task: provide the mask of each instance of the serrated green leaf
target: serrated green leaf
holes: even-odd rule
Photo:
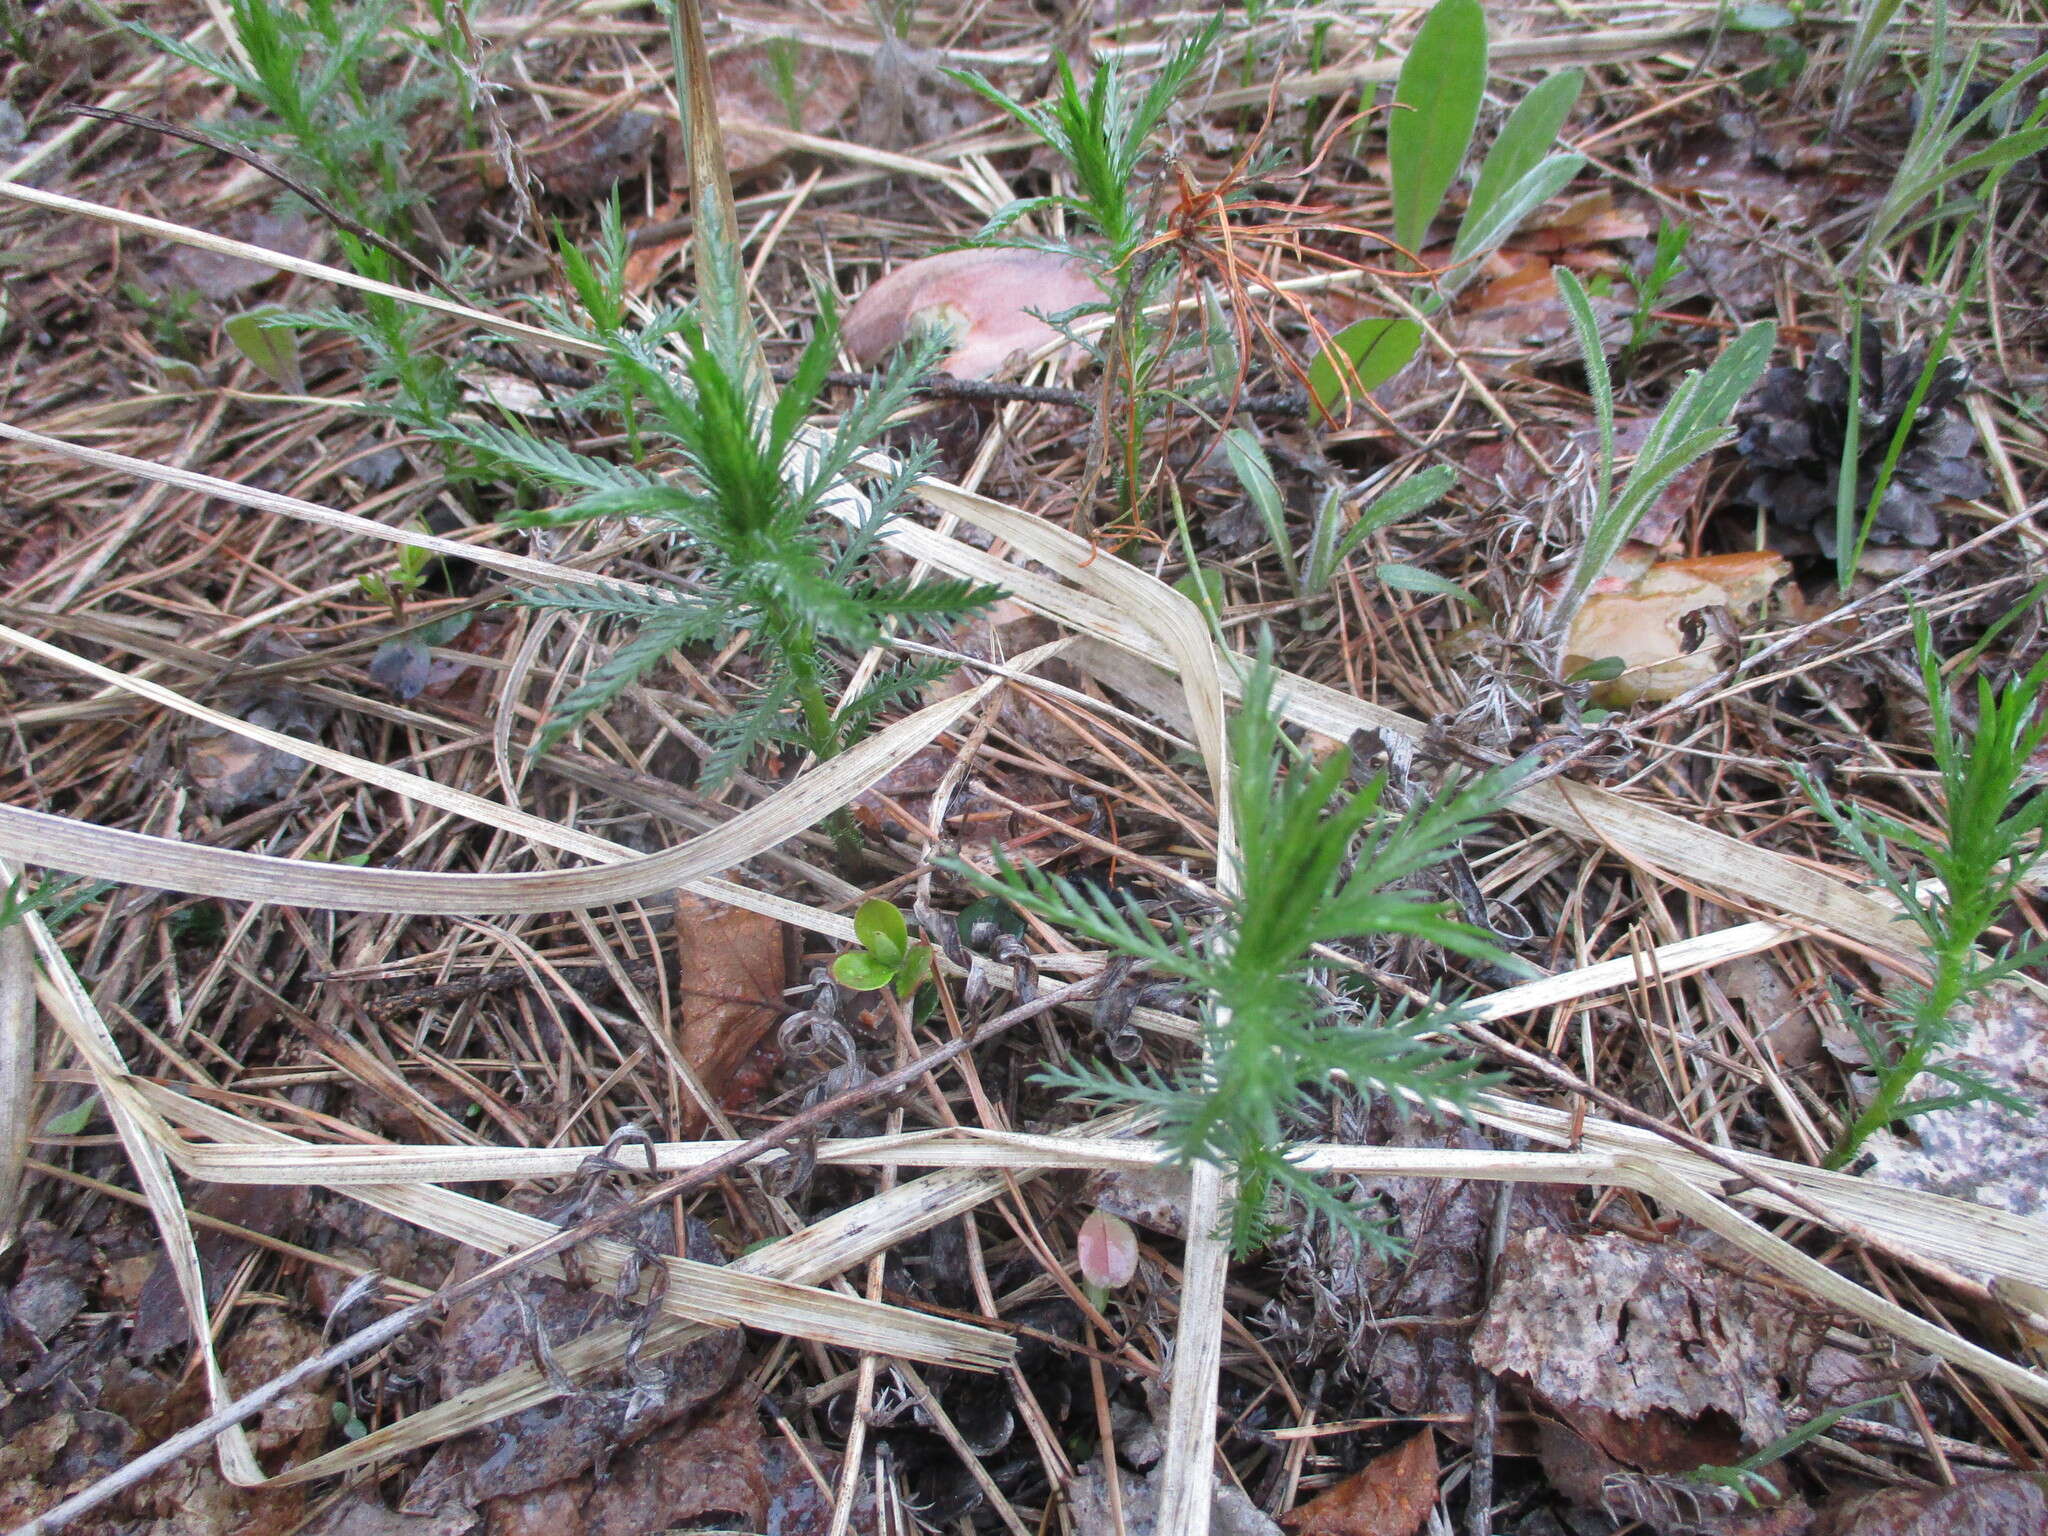
[[[277,306],[261,306],[227,318],[222,326],[231,342],[256,369],[282,388],[293,394],[305,394],[305,384],[301,370],[297,332],[292,326],[283,322],[284,310]]]
[[[831,969],[834,980],[855,991],[877,991],[887,986],[895,975],[895,968],[879,960],[864,951],[847,951],[834,959]]]
[[[1388,136],[1395,242],[1411,253],[1419,251],[1428,230],[1464,160],[1474,132],[1485,87],[1487,52],[1486,18],[1479,0],[1437,0],[1411,46],[1397,82]]]
[[[1337,333],[1308,367],[1309,389],[1325,421],[1334,421],[1341,402],[1370,391],[1387,382],[1413,359],[1422,341],[1421,325],[1406,317],[1377,317],[1359,321]]]
[[[892,971],[903,960],[907,946],[907,926],[900,909],[890,902],[878,899],[863,901],[855,916],[854,925],[856,938],[868,952],[886,963]]]

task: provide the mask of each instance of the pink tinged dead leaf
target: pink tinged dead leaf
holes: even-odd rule
[[[1812,1536],[2016,1536],[2048,1530],[2048,1474],[2017,1472],[1969,1479],[1947,1489],[1892,1488],[1845,1498],[1823,1506]]]
[[[1087,1284],[1109,1291],[1127,1285],[1135,1275],[1138,1257],[1138,1244],[1132,1228],[1119,1217],[1097,1209],[1083,1221],[1078,1237],[1077,1252],[1082,1275]]]
[[[1592,593],[1573,620],[1565,650],[1566,675],[1610,658],[1620,658],[1621,674],[1596,685],[1592,697],[1602,707],[1618,708],[1640,701],[1666,701],[1710,681],[1720,669],[1722,646],[1716,643],[1710,620],[1712,610],[1722,610],[1737,623],[1752,617],[1776,584],[1790,575],[1784,558],[1764,551],[1661,562],[1651,566],[1625,590]]]
[[[1438,1465],[1433,1433],[1427,1429],[1406,1443],[1373,1459],[1357,1472],[1282,1518],[1281,1525],[1298,1536],[1412,1536],[1425,1522],[1436,1502]]]
[[[1059,334],[1044,319],[1103,299],[1088,263],[1081,258],[1036,250],[997,248],[950,252],[909,262],[876,281],[846,312],[841,335],[849,354],[863,366],[879,362],[919,333],[939,329],[951,338],[952,349],[938,367],[953,378],[977,380],[993,377],[1015,357],[1029,355],[1059,341]]]

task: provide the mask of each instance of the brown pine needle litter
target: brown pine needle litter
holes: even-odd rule
[[[146,29],[0,2],[0,711],[0,1361],[10,1435],[48,1451],[0,1477],[22,1536],[197,1507],[323,1532],[448,1496],[486,1531],[572,1498],[578,1536],[802,1511],[815,1527],[1189,1532],[1286,1515],[1408,1437],[1435,1432],[1443,1529],[1534,1531],[1569,1503],[1677,1531],[1738,1483],[1792,1512],[2048,1460],[2045,918],[2034,864],[1990,931],[2020,957],[1958,1013],[1927,1098],[1989,1072],[1992,1093],[1894,1126],[1839,1172],[1819,1166],[1870,1091],[1868,1022],[1932,974],[1915,907],[1949,899],[1917,852],[1947,824],[1913,624],[1925,614],[1965,731],[1978,693],[2043,654],[2047,491],[2039,95],[2019,13],[1829,21],[1777,6],[1487,7],[1476,147],[1410,253],[1384,87],[1462,4],[1235,10],[1185,58],[1201,19],[1102,5],[1060,27],[1006,0],[954,17],[907,8],[395,2],[361,32],[322,32],[327,6],[256,0],[150,6]],[[990,900],[971,877],[1027,862],[1191,948],[1227,944],[1249,860],[1229,725],[1269,653],[1272,708],[1301,774],[1347,747],[1405,816],[1456,776],[1516,767],[1496,817],[1407,884],[1484,934],[1505,965],[1376,931],[1321,934],[1301,983],[1331,1029],[1449,1002],[1425,1036],[1497,1074],[1462,1098],[1313,1087],[1287,1156],[1399,1240],[1388,1258],[1291,1206],[1258,1251],[1232,1253],[1233,1170],[1174,1150],[1230,1012],[1067,925]],[[1726,1275],[1730,1332],[1808,1341],[1758,1365],[1757,1402],[1575,1400],[1472,1359],[1474,1326],[1501,1328],[1543,1232]],[[933,390],[853,445],[838,434],[888,378],[802,355],[843,304],[900,262],[983,238],[1077,251],[1105,295],[989,390]],[[1733,432],[1661,492],[1594,592],[1634,593],[1679,559],[1770,548],[1792,572],[1754,620],[1702,605],[1574,677],[1549,629],[1603,475],[1642,473],[1646,422],[1745,325],[1775,322],[1779,371]],[[721,359],[822,564],[756,549],[821,620],[792,639],[771,607],[697,621],[722,588],[704,488],[727,496],[706,358]],[[961,83],[970,71],[1032,109],[1060,101],[1064,54],[1075,107],[1185,71],[1123,187],[1136,259],[1115,264],[1085,155],[1061,159]],[[1542,144],[1574,160],[1453,285],[1484,155],[1534,88],[1573,68],[1587,83]],[[1342,422],[1321,422],[1302,382],[1363,321],[1413,350]],[[930,976],[856,994],[826,967],[875,945],[868,898],[897,908]],[[1624,439],[1611,461],[1557,285],[1562,270],[1589,292]],[[1136,1279],[1084,1290],[1075,1232],[1098,1204],[1138,1229]],[[1814,809],[1812,784],[1905,830],[1884,885]],[[1306,555],[1432,467],[1449,491],[1351,544],[1317,590]],[[1885,443],[1842,443],[1851,320],[1873,337]],[[826,657],[831,738],[775,724],[789,655]],[[1712,681],[1606,711],[1602,680],[1703,651]],[[765,919],[745,964],[703,953],[685,894]],[[1034,1075],[1096,1061],[1135,1076],[1130,1109],[1064,1097]],[[718,1005],[761,1026],[748,1051],[697,1059],[685,1022]],[[95,1461],[58,1421],[56,1391],[122,1427]],[[646,655],[559,746],[548,730],[645,639]],[[691,1506],[650,1467],[745,1466]],[[1645,296],[1662,222],[1689,228],[1670,286]],[[1896,188],[1967,162],[1931,221]],[[1800,476],[1800,516],[1778,516],[1754,464]],[[297,58],[335,71],[317,99],[265,64]],[[721,1373],[683,1407],[677,1381],[716,1353]],[[1959,1145],[1969,1164],[1929,1174],[1922,1147]],[[254,1352],[289,1324],[296,1358]]]

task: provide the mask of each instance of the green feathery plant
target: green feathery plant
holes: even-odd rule
[[[418,109],[448,92],[450,70],[434,49],[416,47],[414,68],[394,82],[390,77],[398,7],[390,0],[338,5],[335,0],[224,0],[241,59],[196,47],[140,22],[124,24],[157,47],[237,91],[258,110],[257,115],[232,118],[214,128],[250,148],[264,150],[323,197],[389,239],[406,232],[408,211],[420,198],[406,176],[407,122]]]
[[[1258,1246],[1270,1232],[1269,1196],[1283,1192],[1379,1249],[1391,1249],[1395,1239],[1366,1213],[1317,1181],[1287,1150],[1318,1098],[1340,1074],[1357,1093],[1383,1092],[1400,1108],[1462,1106],[1489,1079],[1428,1035],[1446,1024],[1448,1009],[1373,1004],[1356,1016],[1336,1017],[1312,970],[1314,945],[1375,935],[1410,935],[1472,958],[1513,964],[1485,933],[1449,916],[1447,907],[1405,884],[1449,855],[1499,807],[1513,775],[1495,774],[1452,785],[1431,801],[1398,813],[1384,804],[1385,779],[1347,789],[1352,754],[1342,748],[1318,765],[1285,737],[1273,698],[1274,670],[1261,659],[1230,728],[1234,810],[1243,851],[1239,885],[1208,930],[1194,934],[1176,917],[1162,931],[1123,899],[1036,870],[1000,864],[992,876],[956,864],[976,884],[1184,985],[1201,1002],[1205,1056],[1167,1076],[1090,1065],[1046,1070],[1041,1079],[1092,1105],[1137,1106],[1158,1114],[1161,1135],[1178,1163],[1211,1162],[1237,1182],[1229,1236],[1240,1253]]]
[[[838,328],[829,296],[820,294],[821,318],[788,383],[777,390],[753,369],[736,253],[722,239],[701,265],[707,277],[699,316],[669,313],[643,330],[629,326],[624,297],[625,235],[615,209],[607,211],[596,256],[564,253],[564,269],[586,318],[555,313],[554,322],[603,345],[610,354],[604,376],[580,403],[609,410],[627,423],[630,463],[614,464],[506,427],[466,424],[440,433],[494,467],[541,486],[576,493],[564,503],[509,515],[524,526],[566,526],[604,519],[645,519],[672,529],[701,559],[694,587],[645,598],[582,586],[521,594],[535,608],[620,619],[632,626],[631,637],[558,704],[535,749],[544,748],[605,707],[682,645],[721,643],[748,632],[764,663],[751,704],[719,722],[702,776],[716,785],[762,747],[789,742],[824,760],[866,734],[883,711],[946,673],[944,663],[920,662],[886,670],[834,709],[845,669],[833,647],[872,647],[895,622],[950,622],[994,600],[997,589],[960,580],[901,581],[882,575],[875,563],[879,535],[928,463],[919,452],[867,486],[869,513],[841,546],[829,536],[840,524],[821,509],[829,499],[849,493],[859,460],[912,393],[938,344],[930,339],[907,351],[870,391],[855,396],[829,434],[807,434],[834,359]],[[680,345],[682,376],[674,379],[658,351],[666,341]],[[667,462],[659,475],[642,466],[657,454]]]
[[[1630,332],[1617,361],[1618,371],[1627,378],[1635,359],[1649,339],[1655,323],[1654,313],[1666,288],[1685,266],[1684,253],[1690,234],[1690,226],[1660,219],[1652,262],[1639,276],[1635,284],[1634,304],[1630,316]]]
[[[1056,248],[1082,256],[1093,265],[1112,323],[1101,343],[1079,338],[1117,390],[1116,411],[1102,429],[1113,433],[1120,512],[1129,517],[1136,509],[1139,446],[1160,402],[1156,385],[1165,361],[1167,328],[1146,313],[1163,292],[1169,270],[1152,244],[1165,227],[1138,171],[1172,102],[1208,60],[1223,25],[1220,12],[1165,59],[1149,86],[1140,93],[1114,58],[1102,60],[1085,92],[1065,56],[1058,57],[1056,91],[1044,103],[1021,103],[976,71],[947,72],[1007,115],[1065,161],[1072,191],[1014,201],[995,212],[974,239],[981,243],[1025,243],[1009,232],[1018,221],[1034,214],[1059,209],[1075,226],[1101,239],[1100,247],[1070,243]]]
[[[1864,1045],[1875,1084],[1869,1100],[1843,1131],[1824,1166],[1838,1169],[1853,1160],[1871,1135],[1916,1116],[1989,1098],[2018,1111],[2026,1105],[1980,1075],[1940,1058],[1962,1031],[1961,1010],[1972,997],[2022,969],[2048,961],[2048,944],[2008,948],[1987,958],[1978,946],[2043,856],[2048,794],[2030,760],[2048,740],[2048,656],[1998,690],[1980,676],[1976,692],[1977,722],[1974,732],[1958,729],[1958,701],[1943,673],[1926,615],[1915,612],[1914,643],[1931,714],[1932,753],[1940,778],[1940,824],[1930,834],[1860,805],[1840,806],[1816,780],[1799,775],[1805,793],[1923,933],[1932,981],[1895,988],[1879,1016],[1869,1019],[1838,992],[1837,1003]],[[1921,858],[1945,887],[1940,894],[1923,896],[1894,850]],[[1907,1097],[1921,1077],[1931,1077],[1948,1089],[1925,1097]]]
[[[425,105],[451,96],[467,106],[467,84],[443,46],[456,32],[444,6],[441,40],[400,28],[394,0],[339,5],[336,0],[225,0],[228,18],[244,62],[184,42],[139,22],[124,24],[159,48],[237,91],[256,111],[211,126],[231,140],[270,155],[292,176],[360,227],[333,232],[349,265],[364,277],[391,284],[401,280],[400,264],[377,240],[398,248],[413,245],[410,213],[422,196],[407,174],[408,124]],[[459,400],[455,369],[424,347],[431,316],[386,296],[366,293],[361,314],[333,308],[273,318],[260,330],[230,330],[231,337],[265,373],[280,376],[265,352],[276,348],[277,322],[338,329],[350,335],[372,360],[365,385],[395,387],[392,414],[414,429],[440,428]],[[268,332],[270,346],[251,353],[246,338]],[[452,287],[461,273],[445,274]]]

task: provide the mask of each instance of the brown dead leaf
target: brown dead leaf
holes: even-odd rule
[[[227,731],[201,725],[182,733],[183,768],[209,811],[222,817],[253,803],[283,794],[306,767],[303,758]],[[289,735],[315,738],[333,714],[332,708],[275,679],[265,678],[232,689],[219,701],[223,711],[251,724]],[[277,627],[268,627],[251,636],[234,658],[235,670],[304,658],[307,649],[293,636]]]
[[[547,195],[566,201],[583,204],[601,198],[625,178],[637,175],[651,164],[663,138],[664,119],[654,113],[635,110],[586,117],[551,132],[545,141],[527,148],[528,163]]]
[[[1520,229],[1511,243],[1518,249],[1551,252],[1564,252],[1615,241],[1647,238],[1655,226],[1641,210],[1617,206],[1612,192],[1604,189],[1587,192],[1539,213]]]
[[[88,1409],[55,1412],[33,1422],[14,1424],[0,1440],[0,1524],[11,1530],[34,1518],[129,1460],[138,1440],[129,1423],[114,1414]]]
[[[1036,315],[1054,315],[1103,298],[1089,267],[1081,258],[1042,251],[1001,247],[949,252],[908,262],[879,279],[847,310],[841,335],[851,357],[865,365],[881,360],[922,329],[941,328],[952,338],[953,348],[939,370],[961,379],[985,379],[997,374],[1014,355],[1030,353],[1058,340],[1058,333]]]
[[[1645,1476],[1627,1467],[1566,1426],[1539,1417],[1536,1427],[1539,1459],[1552,1487],[1578,1506],[1622,1522],[1638,1522],[1659,1536],[1799,1536],[1812,1525],[1813,1512],[1801,1496],[1776,1486],[1753,1507],[1733,1492],[1672,1477]]]
[[[479,1522],[476,1512],[465,1509],[453,1509],[428,1516],[409,1516],[387,1506],[373,1485],[350,1488],[298,1535],[303,1536],[462,1536]]]
[[[1909,1123],[1911,1142],[1894,1135],[1876,1138],[1868,1145],[1876,1159],[1871,1176],[1888,1183],[1972,1200],[2023,1215],[2048,1216],[2048,1137],[2042,1136],[2041,1108],[2048,1103],[2048,1003],[2014,983],[1982,992],[1966,1009],[1963,1034],[1944,1060],[1984,1076],[2031,1107],[2031,1113],[1986,1100],[1914,1117]]]
[[[1949,1489],[1893,1488],[1832,1501],[1822,1509],[1813,1536],[2039,1536],[2048,1529],[2048,1474],[2016,1472],[1968,1479]]]
[[[238,1394],[255,1390],[320,1352],[323,1346],[319,1332],[276,1308],[266,1308],[246,1316],[221,1352],[222,1370],[231,1389]],[[267,1406],[247,1427],[256,1451],[281,1466],[318,1450],[333,1429],[334,1388],[321,1379],[298,1385]]]
[[[721,1099],[741,1066],[774,1027],[782,1011],[787,975],[782,923],[772,918],[680,891],[676,897],[678,1050],[710,1095]],[[706,1121],[694,1103],[685,1106],[682,1135],[689,1138],[700,1134]]]
[[[1362,1469],[1282,1517],[1282,1526],[1303,1536],[1411,1536],[1427,1519],[1436,1501],[1438,1465],[1434,1434],[1426,1428],[1418,1436],[1368,1462]]]
[[[601,1480],[602,1495],[589,1511],[586,1526],[589,1536],[645,1536],[683,1524],[695,1525],[716,1514],[718,1525],[747,1530],[766,1530],[771,1493],[755,1389],[742,1383],[685,1425],[674,1426],[648,1438]]]
[[[668,265],[677,259],[689,244],[688,230],[680,230],[670,238],[655,240],[643,226],[635,229],[636,241],[626,260],[624,274],[627,291],[637,296],[644,296]],[[677,190],[656,208],[648,221],[650,225],[669,226],[679,219],[686,205],[686,198]],[[637,237],[646,232],[650,237],[642,244]]]
[[[1618,1233],[1577,1237],[1537,1230],[1513,1238],[1503,1252],[1495,1294],[1472,1340],[1473,1356],[1488,1369],[1518,1378],[1550,1409],[1606,1452],[1631,1466],[1657,1472],[1680,1472],[1705,1463],[1728,1464],[1786,1432],[1777,1378],[1796,1375],[1810,1343],[1810,1326],[1769,1293],[1710,1266],[1680,1242],[1650,1243]]]
[[[771,40],[723,53],[712,62],[711,78],[723,136],[728,173],[737,181],[772,167],[789,152],[780,138],[763,129],[793,130],[816,137],[828,137],[860,99],[867,79],[863,66],[844,53],[810,47],[785,39]],[[779,80],[779,66],[790,69],[792,89],[785,90]]]
[[[520,1496],[573,1479],[715,1397],[728,1386],[744,1352],[739,1331],[712,1333],[646,1366],[659,1400],[622,1429],[618,1372],[584,1379],[585,1391],[528,1409],[444,1444],[423,1467],[399,1505],[408,1514],[430,1514],[447,1506]],[[561,1343],[621,1319],[610,1293],[538,1275],[454,1303],[441,1329],[440,1388],[448,1398],[534,1360],[535,1344],[519,1300],[522,1290],[548,1343]],[[675,1253],[673,1229],[665,1212],[647,1212],[622,1228],[660,1253]],[[718,1263],[722,1258],[706,1227],[692,1219],[687,1257]],[[452,1283],[476,1271],[483,1261],[467,1252],[449,1275]],[[515,1206],[541,1207],[537,1195],[512,1201]]]
[[[1450,1326],[1477,1313],[1485,1300],[1486,1238],[1494,1209],[1495,1185],[1432,1178],[1367,1175],[1351,1180],[1351,1199],[1387,1213],[1407,1252],[1394,1260],[1365,1245],[1327,1242],[1312,1230],[1285,1235],[1273,1251],[1285,1263],[1282,1297],[1305,1354],[1337,1346],[1398,1413],[1462,1417],[1471,1414],[1473,1377],[1468,1325]],[[1398,1117],[1381,1104],[1358,1118],[1337,1121],[1333,1140],[1407,1148],[1492,1149],[1499,1143],[1483,1128]],[[1511,1234],[1535,1227],[1569,1229],[1576,1225],[1573,1194],[1560,1186],[1530,1185],[1516,1189],[1509,1219]],[[1529,1454],[1520,1426],[1503,1424],[1500,1443],[1504,1454]],[[1388,1316],[1437,1318],[1444,1326],[1387,1329],[1374,1324]],[[1461,1429],[1447,1425],[1446,1433],[1461,1439]]]
[[[1710,680],[1720,669],[1721,650],[1703,616],[1706,610],[1726,609],[1736,621],[1751,616],[1778,583],[1789,576],[1789,564],[1776,553],[1759,551],[1667,561],[1652,566],[1622,592],[1595,592],[1585,600],[1571,625],[1564,659],[1567,673],[1606,658],[1620,657],[1627,669],[1620,677],[1594,685],[1593,701],[1607,707],[1671,699]]]
[[[514,1496],[491,1499],[483,1505],[485,1536],[648,1536],[709,1521],[718,1529],[770,1530],[769,1511],[774,1496],[757,1409],[758,1393],[745,1384],[726,1393],[701,1413],[657,1431],[610,1460],[603,1469]]]

